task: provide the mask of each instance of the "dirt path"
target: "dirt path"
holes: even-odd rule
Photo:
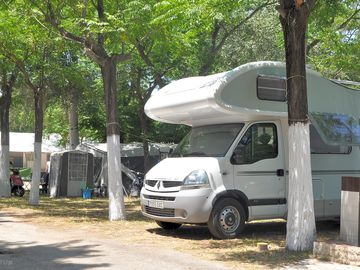
[[[173,270],[181,270],[188,269],[195,270],[199,269],[220,270],[226,270],[227,268],[218,264],[198,259],[193,256],[175,251],[170,249],[164,250],[160,250],[150,246],[141,246],[137,244],[129,244],[107,239],[91,239],[91,235],[84,232],[58,231],[47,229],[45,230],[31,224],[20,222],[15,217],[0,215],[0,269],[5,270],[15,269],[38,270],[48,269],[54,270],[61,269],[72,270],[95,269],[119,269],[124,270],[128,269],[135,270],[139,269],[154,270],[168,269]]]
[[[110,239],[98,237],[94,240],[91,233],[87,232],[54,229],[48,229],[19,220],[12,215],[0,213],[0,270],[22,269],[31,270],[43,270],[47,269],[51,270],[64,269],[68,270],[103,269],[136,270],[138,269],[155,270],[229,270],[230,269],[216,263],[196,258],[195,256],[179,252],[169,248],[165,249],[149,244],[145,246],[140,244],[126,243]],[[322,262],[312,259],[308,259],[300,262],[294,265],[289,265],[282,269],[306,269],[313,270],[317,269],[336,270],[342,270],[359,269],[359,268],[333,263]]]

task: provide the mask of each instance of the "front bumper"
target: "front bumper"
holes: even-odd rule
[[[181,190],[177,192],[171,192],[167,193],[150,191],[144,188],[141,190],[141,209],[144,216],[160,221],[178,223],[207,223],[212,207],[213,192],[211,188],[205,188],[190,190]]]

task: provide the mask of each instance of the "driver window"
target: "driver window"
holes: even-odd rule
[[[235,149],[231,159],[231,163],[240,165],[243,164],[251,164],[261,160],[275,158],[278,156],[278,145],[277,132],[275,124],[271,123],[259,123],[251,126],[246,132],[241,139],[239,143]]]

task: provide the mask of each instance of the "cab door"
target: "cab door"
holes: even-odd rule
[[[242,136],[231,157],[231,162],[234,172],[234,184],[235,188],[245,193],[249,200],[249,219],[271,218],[284,217],[286,209],[286,193],[285,170],[284,152],[283,141],[280,122],[272,121],[267,122],[258,122],[250,124]]]

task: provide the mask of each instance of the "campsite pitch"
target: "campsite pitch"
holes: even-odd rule
[[[196,226],[184,226],[175,231],[165,231],[159,228],[155,223],[140,214],[139,199],[126,199],[127,221],[111,222],[107,221],[108,209],[108,201],[104,199],[97,199],[85,200],[81,198],[63,199],[51,199],[47,197],[41,197],[39,206],[33,207],[27,204],[28,197],[20,198],[0,199],[0,224],[3,237],[0,242],[0,269],[21,269],[13,265],[32,254],[36,257],[30,261],[39,267],[33,269],[111,269],[122,265],[124,269],[260,269],[318,269],[319,263],[329,269],[333,266],[337,269],[351,269],[351,267],[328,263],[324,263],[311,259],[312,255],[308,252],[286,252],[284,247],[286,224],[282,221],[260,222],[248,224],[241,238],[230,240],[216,240],[212,238],[206,227]],[[318,240],[336,239],[340,230],[336,223],[328,222],[318,224]],[[262,251],[259,247],[259,243],[267,243],[267,249]],[[14,234],[14,227],[19,233]],[[58,268],[49,267],[55,264]]]

